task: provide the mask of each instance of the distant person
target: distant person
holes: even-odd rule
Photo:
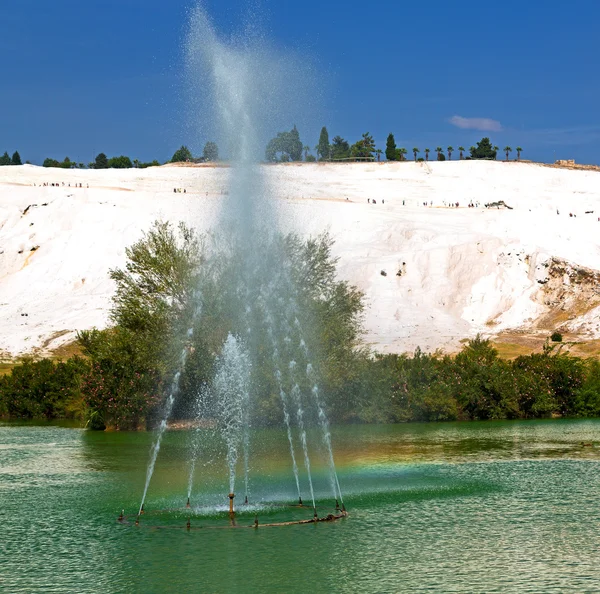
[[[370,198],[368,198],[368,203],[370,203]]]

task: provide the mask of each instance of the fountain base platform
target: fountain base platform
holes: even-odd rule
[[[218,519],[212,518],[212,524],[208,523],[201,517],[191,515],[189,501],[184,508],[144,510],[144,522],[140,521],[140,515],[128,516],[122,511],[117,520],[119,524],[160,530],[171,529],[200,530],[215,529],[279,527],[333,522],[339,520],[347,518],[349,515],[345,508],[340,510],[337,504],[334,512],[324,513],[319,514],[318,509],[301,504],[269,504],[270,509],[285,509],[294,510],[303,509],[310,510],[313,514],[311,518],[260,522],[258,514],[254,514],[254,523],[246,524],[247,514],[238,514],[234,511],[230,511],[220,523]],[[166,523],[155,520],[159,518],[164,518],[169,515],[185,516],[180,523],[174,518],[172,523]]]

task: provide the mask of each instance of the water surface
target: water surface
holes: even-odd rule
[[[95,433],[60,426],[0,425],[0,591],[13,592],[597,592],[600,588],[600,420],[405,425],[333,428],[333,439],[341,484],[350,518],[330,524],[251,529],[220,529],[227,517],[214,508],[225,509],[229,478],[220,444],[209,436],[193,493],[192,532],[185,531],[186,512],[168,513],[164,520],[152,513],[159,509],[183,507],[187,490],[188,439],[184,432],[167,432],[147,499],[148,514],[139,528],[115,522],[121,509],[134,514],[142,493],[151,435],[142,433]],[[253,435],[251,511],[241,515],[240,524],[251,524],[257,511],[260,523],[283,518],[289,511],[274,507],[273,502],[294,501],[296,492],[284,431],[262,431]],[[322,509],[332,507],[325,462],[319,469],[319,452],[312,452],[317,470],[314,482]],[[298,518],[302,511],[290,510],[289,514]]]

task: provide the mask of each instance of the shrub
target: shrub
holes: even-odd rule
[[[556,342],[562,342],[563,338],[562,334],[560,332],[556,331],[552,333],[552,334],[550,337],[551,341]]]

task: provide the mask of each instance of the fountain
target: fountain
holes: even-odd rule
[[[191,12],[187,48],[188,76],[210,90],[220,134],[220,143],[227,148],[232,166],[229,170],[229,190],[222,204],[217,238],[228,237],[227,249],[237,265],[227,292],[232,302],[229,314],[232,326],[216,360],[214,376],[210,386],[203,386],[198,393],[195,413],[199,419],[205,412],[205,400],[213,402],[215,420],[226,451],[224,463],[227,470],[228,526],[239,526],[235,504],[237,475],[243,471],[244,506],[249,505],[250,481],[252,394],[262,388],[253,376],[254,363],[260,357],[269,359],[279,400],[290,453],[292,473],[298,502],[278,504],[284,508],[309,509],[313,517],[260,524],[256,514],[250,527],[301,524],[337,520],[347,516],[335,467],[329,424],[321,398],[318,372],[307,343],[302,321],[305,317],[289,259],[273,228],[277,229],[277,214],[256,156],[262,154],[262,132],[274,114],[282,111],[281,80],[287,88],[294,87],[288,71],[289,62],[269,50],[259,36],[250,36],[227,43],[219,39],[205,11],[199,6]],[[187,362],[189,348],[184,346],[152,447],[141,502],[134,525],[144,525],[153,512],[159,514],[174,510],[149,510],[146,499],[163,438],[180,390],[180,379]],[[319,515],[311,466],[310,434],[306,424],[307,412],[315,416],[330,476],[332,513]],[[191,432],[192,442],[187,497],[184,510],[187,516],[186,529],[192,531],[193,488],[197,473],[197,460],[202,450],[202,431],[198,429]],[[202,290],[197,290],[195,316],[202,316]],[[306,481],[311,506],[303,505],[301,484]],[[295,452],[302,451],[305,472],[300,473]],[[128,517],[122,511],[118,522],[128,523]],[[187,339],[194,338],[190,328]]]

